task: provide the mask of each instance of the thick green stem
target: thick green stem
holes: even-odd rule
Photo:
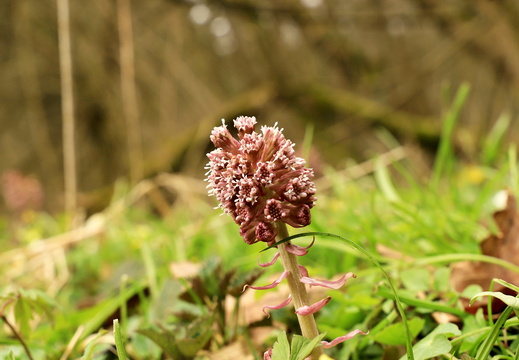
[[[291,243],[289,242],[278,245],[278,249],[285,269],[291,272],[287,277],[289,288],[294,306],[296,309],[301,307],[310,305],[309,297],[304,284],[300,282],[302,276],[299,267],[297,256],[289,252],[285,248]],[[308,315],[297,315],[301,330],[303,336],[312,339],[319,335],[319,331],[313,314]],[[286,224],[282,222],[278,222],[277,225],[278,232],[277,239],[278,241],[286,238],[289,236]],[[322,346],[318,346],[313,351],[310,358],[312,360],[318,360],[320,356],[324,353]]]

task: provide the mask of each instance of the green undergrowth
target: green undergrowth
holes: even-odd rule
[[[245,283],[265,284],[282,269],[279,264],[260,272],[257,263],[270,260],[275,251],[260,252],[265,246],[258,244],[249,247],[240,238],[237,225],[214,209],[215,202],[199,190],[198,179],[192,190],[178,195],[166,213],[159,214],[150,198],[144,196],[131,200],[131,189],[119,187],[109,210],[95,216],[104,224],[98,234],[31,255],[34,249],[52,236],[65,232],[67,220],[36,213],[25,214],[14,229],[2,222],[2,239],[17,238],[6,245],[1,265],[0,308],[3,324],[0,330],[0,358],[15,359],[70,359],[208,359],[220,350],[239,342],[256,360],[280,338],[287,341],[283,334],[298,332],[293,310],[274,310],[270,319],[243,324],[242,290]],[[348,239],[366,250],[383,268],[396,287],[397,301],[384,275],[371,259],[346,241],[331,237],[316,236],[314,245],[301,261],[315,278],[329,278],[352,271],[357,277],[350,280],[344,289],[326,291],[333,299],[318,315],[317,322],[327,341],[356,329],[368,332],[327,351],[333,359],[398,359],[406,357],[406,342],[412,343],[414,359],[442,358],[513,359],[518,357],[517,317],[502,319],[496,324],[479,310],[474,315],[464,311],[460,299],[469,299],[483,289],[472,287],[461,293],[453,289],[450,278],[452,264],[465,260],[493,261],[480,256],[480,242],[491,233],[498,233],[491,214],[503,207],[503,190],[517,195],[518,186],[516,149],[502,147],[504,120],[500,120],[484,142],[480,154],[470,162],[458,160],[451,145],[455,123],[466,93],[463,87],[454,97],[453,103],[446,113],[444,135],[429,173],[416,173],[412,155],[389,163],[373,157],[369,172],[353,176],[347,169],[326,168],[317,181],[318,202],[312,212],[312,225],[292,233],[313,232],[332,233]],[[251,335],[255,328],[269,328],[271,333],[260,341]],[[400,145],[386,134],[380,134],[389,150]],[[307,246],[312,240],[312,236],[294,239],[294,243]],[[403,308],[407,321],[403,322],[395,301]],[[233,298],[234,307],[226,306],[228,298]],[[258,300],[270,291],[254,294]],[[517,266],[506,264],[512,272],[517,272]],[[200,265],[191,272],[188,263]],[[493,343],[484,340],[493,335]]]

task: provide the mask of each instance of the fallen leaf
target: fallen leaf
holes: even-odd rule
[[[512,194],[508,193],[506,207],[502,210],[495,212],[493,216],[495,222],[499,230],[499,234],[490,234],[481,244],[481,248],[482,254],[499,258],[514,264],[519,265],[519,217],[515,198]],[[480,262],[464,261],[456,264],[452,269],[450,281],[454,289],[461,293],[467,286],[475,284],[480,286],[484,290],[490,289],[492,279],[498,278],[514,284],[519,284],[519,274],[494,264]],[[483,299],[476,302],[469,306],[469,299],[463,299],[463,304],[467,312],[474,313],[480,308],[486,309],[487,300]],[[498,314],[507,306],[497,298],[492,301],[492,314]],[[493,290],[509,295],[515,295],[513,291],[498,284],[494,284]]]

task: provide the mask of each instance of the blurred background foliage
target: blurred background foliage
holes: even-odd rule
[[[173,0],[130,1],[130,8],[124,11],[123,2],[102,0],[70,1],[70,13],[76,130],[76,147],[79,206],[95,212],[109,202],[114,181],[122,177],[130,178],[131,166],[139,167],[138,179],[169,171],[203,179],[205,153],[211,149],[207,134],[224,117],[228,122],[238,115],[255,115],[261,125],[279,122],[288,137],[301,145],[306,134],[313,133],[311,164],[319,170],[320,162],[342,167],[348,157],[361,161],[389,149],[377,134],[380,127],[389,130],[400,142],[417,150],[408,154],[419,159],[424,171],[429,167],[429,154],[436,150],[441,130],[440,118],[455,89],[463,82],[471,84],[471,93],[463,109],[454,138],[456,151],[469,162],[481,149],[481,141],[501,115],[508,114],[507,141],[518,137],[519,87],[519,2],[511,0],[458,0],[443,2],[428,0],[286,0],[280,1],[220,0],[193,1]],[[39,180],[44,198],[37,203],[52,212],[63,211],[63,166],[60,76],[56,1],[18,0],[0,2],[0,102],[0,174],[15,170]],[[130,74],[121,75],[122,38],[130,41]],[[128,145],[128,110],[137,120],[138,145]],[[136,85],[134,98],[124,102],[125,76]],[[143,155],[129,160],[132,152]]]

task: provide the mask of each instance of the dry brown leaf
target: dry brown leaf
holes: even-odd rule
[[[499,233],[490,235],[481,243],[482,254],[499,258],[510,262],[519,266],[519,217],[517,209],[516,199],[512,194],[508,193],[507,205],[504,209],[494,213],[494,220],[499,230]],[[499,278],[514,284],[519,284],[519,274],[494,264],[479,262],[464,261],[456,264],[452,269],[450,281],[454,289],[461,293],[467,286],[475,284],[480,286],[484,291],[489,289],[493,278]],[[468,300],[463,301],[466,312],[475,313],[481,306],[486,310],[487,299],[475,302],[472,306],[468,307]],[[492,303],[492,312],[495,314],[503,310],[505,306],[501,301],[494,299]],[[493,290],[513,295],[512,291],[495,283]]]

